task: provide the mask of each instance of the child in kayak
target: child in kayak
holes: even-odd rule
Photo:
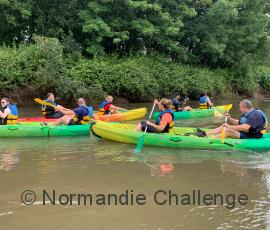
[[[159,108],[160,112],[155,122],[156,123],[153,123],[149,121],[142,121],[136,126],[135,131],[145,131],[146,127],[147,127],[147,130],[146,131],[149,133],[167,133],[171,131],[174,125],[174,113],[172,109],[171,108],[171,101],[167,99],[164,98],[159,101],[155,99],[154,102]]]
[[[49,124],[42,122],[41,125],[57,126],[62,125],[80,125],[87,124],[94,118],[93,109],[90,105],[90,107],[86,106],[86,103],[84,99],[83,98],[79,98],[77,102],[78,103],[78,107],[73,110],[67,109],[61,106],[62,107],[60,107],[56,109],[64,114],[65,115],[56,121],[56,122]]]
[[[239,110],[241,114],[240,118],[236,119],[232,118],[228,113],[228,120],[232,125],[225,123],[221,126],[215,129],[205,132],[199,129],[197,129],[199,137],[201,137],[214,135],[214,137],[219,138],[221,137],[221,134],[225,127],[225,137],[236,138],[240,139],[253,138],[261,138],[265,132],[267,125],[268,120],[264,113],[260,110],[254,109],[250,100],[244,99],[239,104]]]
[[[99,105],[99,115],[102,116],[100,115],[112,114],[119,113],[119,110],[127,110],[113,105],[112,103],[113,101],[113,97],[111,95],[107,95],[109,96],[106,96],[105,100]]]
[[[174,97],[172,98],[171,99],[172,105],[172,109],[177,112],[182,111],[190,111],[193,109],[190,106],[180,107],[186,104],[188,100],[187,99],[183,100],[180,100],[181,97],[179,93],[175,93]]]

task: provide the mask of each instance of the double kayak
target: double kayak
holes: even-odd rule
[[[226,111],[227,104],[222,106],[215,106],[214,108],[208,109],[194,109],[190,111],[184,111],[174,112],[174,116],[175,120],[182,119],[189,119],[204,118],[211,117],[215,116],[215,111],[219,114],[224,114]],[[160,112],[155,112],[152,117],[154,119],[156,119],[159,113]]]
[[[147,145],[162,147],[169,147],[186,149],[219,150],[242,150],[263,151],[270,150],[270,134],[265,134],[263,138],[255,139],[236,139],[226,138],[224,144],[222,144],[220,139],[207,137],[199,137],[195,135],[197,129],[191,128],[174,127],[171,133],[145,133],[144,144]],[[129,124],[117,124],[101,122],[98,122],[92,126],[93,133],[102,138],[113,141],[133,144],[137,144],[139,139],[143,133],[141,132],[134,131],[135,125]]]
[[[96,119],[98,120],[110,122],[114,122],[127,121],[140,119],[144,117],[147,111],[147,109],[145,108],[141,108],[137,109],[134,109],[125,111],[115,114],[111,114],[99,116],[97,111],[95,114]],[[57,120],[58,119],[50,119],[43,117],[33,117],[31,118],[20,118],[19,117],[18,122],[53,122]]]
[[[1,138],[8,137],[6,138],[23,137],[40,137],[61,136],[70,136],[85,135],[89,135],[89,131],[91,127],[92,123],[91,123],[84,125],[78,125],[64,126],[66,125],[58,126],[42,126],[38,123],[20,123],[22,124],[8,125],[4,125],[0,126],[0,136]]]

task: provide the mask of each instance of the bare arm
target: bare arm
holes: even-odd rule
[[[157,125],[149,121],[145,122],[148,124],[146,125],[149,125],[153,127],[158,131],[160,131],[160,132],[164,130],[166,126],[166,124],[163,124]]]
[[[10,115],[11,112],[9,108],[6,108],[4,111],[4,113],[0,111],[0,116],[1,118],[5,118],[9,115]]]
[[[234,125],[238,125],[239,124],[239,120],[231,117],[228,113],[227,115],[224,115],[228,117],[228,122],[229,122]]]
[[[75,114],[73,110],[67,109],[61,106],[56,106],[55,109],[58,109],[56,110],[64,114],[65,115],[69,115],[74,116]]]
[[[110,108],[116,110],[122,110],[120,109],[125,110],[126,110],[126,109],[112,105],[111,104]]]
[[[211,108],[213,105],[213,104],[210,99],[208,96],[206,101]]]

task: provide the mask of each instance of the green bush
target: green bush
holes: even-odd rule
[[[11,96],[16,93],[22,96],[28,95],[30,97],[37,96],[42,97],[49,91],[55,92],[59,96],[67,101],[80,97],[93,101],[99,101],[103,99],[106,94],[128,98],[131,101],[148,101],[154,98],[169,97],[177,91],[192,98],[198,98],[201,92],[207,91],[212,96],[230,96],[233,94],[252,94],[259,88],[266,93],[270,91],[270,67],[261,66],[254,68],[247,66],[235,69],[211,69],[203,67],[187,65],[174,62],[167,58],[156,54],[126,57],[121,58],[114,56],[91,59],[80,58],[76,61],[70,61],[69,57],[65,58],[63,54],[63,48],[58,39],[42,37],[35,37],[35,44],[21,45],[17,48],[3,47],[0,48],[0,93],[8,92]]]

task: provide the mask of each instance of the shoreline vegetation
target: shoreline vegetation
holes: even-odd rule
[[[270,4],[263,0],[180,1],[158,1],[154,3],[146,1],[68,1],[53,3],[49,1],[30,1],[26,4],[19,0],[14,3],[7,1],[0,4],[3,15],[0,28],[0,94],[9,97],[19,104],[32,104],[32,98],[45,96],[47,92],[53,92],[63,101],[70,102],[79,97],[83,97],[91,103],[102,100],[107,93],[117,98],[124,98],[131,102],[151,102],[153,98],[170,97],[176,92],[193,99],[197,99],[201,93],[207,91],[211,97],[219,98],[246,97],[262,98],[270,96]]]

